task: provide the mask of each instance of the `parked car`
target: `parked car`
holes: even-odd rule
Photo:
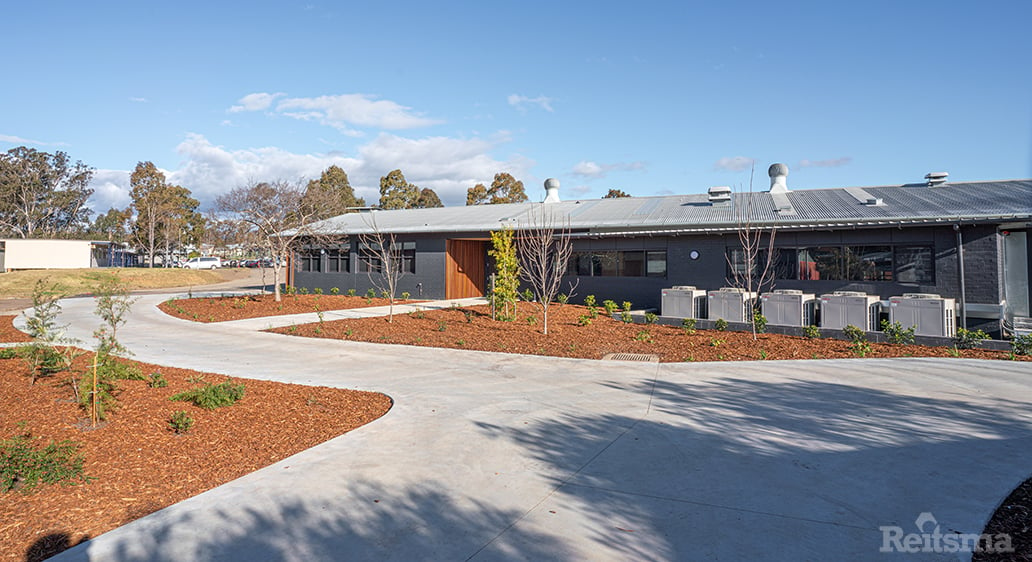
[[[216,269],[222,266],[220,257],[196,257],[188,260],[182,265],[183,268],[196,269]]]

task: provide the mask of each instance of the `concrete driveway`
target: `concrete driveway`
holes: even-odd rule
[[[57,560],[511,560],[876,559],[888,536],[941,532],[978,533],[999,502],[1032,471],[1032,364],[931,359],[662,364],[586,361],[307,339],[257,332],[254,324],[204,325],[169,318],[153,308],[163,297],[142,296],[120,338],[140,360],[243,377],[381,391],[395,399],[394,409],[374,423],[108,533],[57,556]],[[74,336],[87,341],[96,325],[91,299],[65,300],[62,322],[71,323]],[[918,553],[921,559],[964,559],[965,553]]]

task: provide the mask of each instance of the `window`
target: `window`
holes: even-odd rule
[[[340,273],[349,271],[349,253],[347,249],[336,248],[327,250],[326,255],[326,273]]]
[[[799,248],[777,248],[772,265],[776,279],[820,280],[842,281],[878,281],[923,284],[934,284],[934,257],[932,248],[928,246],[898,246],[880,245],[876,246],[830,246]],[[729,276],[733,275],[734,271],[744,272],[745,266],[743,252],[740,248],[728,248],[727,253],[729,260]],[[762,250],[757,259],[756,268],[766,263],[766,251]]]
[[[616,251],[576,252],[572,254],[567,269],[567,274],[579,276],[634,277],[666,277],[666,251],[651,251],[637,250],[635,251]]]
[[[383,252],[379,244],[375,243],[371,244],[358,243],[359,272],[381,273],[383,266]],[[416,273],[416,242],[411,241],[407,242],[396,242],[394,248],[390,253],[390,260],[395,263],[395,267],[402,267],[401,271],[408,273]]]
[[[910,283],[930,285],[934,283],[934,264],[933,251],[931,247],[896,247],[894,252],[895,272],[896,280],[901,283]]]
[[[848,280],[867,281],[893,281],[892,249],[888,246],[848,246],[843,250],[845,278]]]
[[[770,274],[776,279],[795,279],[797,271],[797,255],[795,249],[781,248],[775,248],[773,258],[769,266],[771,270]],[[745,251],[740,248],[729,248],[727,252],[728,261],[727,278],[732,279],[738,276],[744,276],[746,268]],[[753,277],[755,278],[761,275],[768,262],[768,249],[760,249],[754,259],[753,268]]]
[[[378,273],[382,271],[382,262],[379,256],[380,248],[380,244],[371,244],[359,243],[358,249],[359,267],[359,271],[365,273],[371,272]]]
[[[647,263],[646,270],[646,275],[650,277],[666,277],[667,271],[666,251],[648,251],[646,254]]]
[[[413,241],[399,243],[401,247],[402,271],[408,273],[416,274],[416,243]]]
[[[321,254],[320,250],[314,249],[309,249],[303,251],[299,256],[300,271],[305,272],[321,272]]]

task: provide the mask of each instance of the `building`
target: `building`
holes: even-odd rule
[[[0,239],[0,271],[32,269],[65,269],[107,267],[130,267],[136,265],[136,256],[117,243],[105,241],[49,239]]]
[[[559,201],[557,181],[546,182],[546,202],[349,213],[319,223],[320,229],[349,237],[334,247],[310,247],[294,257],[291,283],[299,287],[364,291],[371,287],[369,251],[358,238],[375,230],[395,236],[403,255],[404,276],[398,290],[423,298],[456,298],[484,295],[490,270],[489,232],[505,227],[526,228],[530,212],[546,213],[568,224],[575,252],[567,273],[568,281],[577,283],[576,295],[633,302],[636,307],[659,307],[662,289],[683,284],[711,290],[726,286],[741,247],[737,233],[741,225],[734,212],[751,206],[754,227],[775,230],[776,288],[822,294],[840,290],[861,291],[885,298],[906,293],[933,293],[957,300],[962,325],[998,333],[1012,321],[1029,317],[1032,250],[1027,237],[1032,218],[1032,180],[948,182],[944,173],[929,174],[924,182],[889,186],[789,190],[785,165],[776,164],[770,167],[771,190],[752,193],[733,193],[727,188],[711,188],[708,194]]]

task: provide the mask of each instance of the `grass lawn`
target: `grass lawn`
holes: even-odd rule
[[[131,290],[167,288],[217,283],[227,279],[223,271],[231,272],[233,270],[196,270],[172,268],[105,268],[101,269],[24,270],[0,274],[0,298],[24,298],[31,297],[33,288],[39,279],[47,278],[49,283],[57,284],[61,292],[70,295],[90,294],[104,276],[117,275]]]

